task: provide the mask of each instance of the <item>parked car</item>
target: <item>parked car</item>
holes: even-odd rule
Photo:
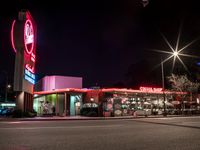
[[[3,108],[5,109],[1,109],[0,112],[0,116],[8,116],[12,115],[14,109],[12,108]]]

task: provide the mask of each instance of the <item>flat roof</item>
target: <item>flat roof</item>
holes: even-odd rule
[[[107,92],[114,93],[118,92],[123,93],[123,92],[131,94],[131,93],[135,93],[152,94],[184,94],[182,95],[187,94],[187,92],[183,92],[169,91],[168,90],[162,91],[146,91],[138,90],[130,89],[122,88],[124,89],[118,88],[111,88],[95,89],[84,89],[70,88],[67,88],[63,89],[57,89],[50,91],[42,91],[34,92],[34,94],[42,95],[47,94],[54,94],[59,93],[72,92],[85,93],[91,91]]]

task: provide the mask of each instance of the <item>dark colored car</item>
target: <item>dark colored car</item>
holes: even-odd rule
[[[0,109],[0,116],[11,116],[13,111],[13,108],[2,108],[4,109]]]

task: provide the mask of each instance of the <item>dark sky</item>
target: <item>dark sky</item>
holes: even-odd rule
[[[171,0],[150,0],[149,6],[143,7],[140,0],[104,0],[106,1],[90,0],[71,1],[63,0],[50,1],[32,0],[27,1],[17,0],[8,0],[5,2],[0,2],[0,55],[0,71],[4,70],[8,72],[10,80],[12,81],[14,66],[14,53],[11,47],[10,38],[10,32],[12,20],[16,17],[19,10],[23,8],[28,9],[31,13],[37,24],[38,31],[37,36],[37,56],[36,72],[40,75],[57,75],[76,76],[83,77],[83,81],[84,87],[95,86],[96,84],[100,86],[108,86],[126,80],[126,75],[130,69],[139,65],[140,73],[147,79],[148,75],[144,70],[148,70],[143,62],[147,63],[150,69],[160,62],[160,54],[148,50],[151,49],[169,49],[161,37],[160,32],[162,32],[174,46],[176,41],[178,30],[182,22],[182,27],[181,44],[183,45],[199,37],[200,35],[200,5],[194,0],[177,1]],[[198,55],[200,49],[199,40],[187,49],[188,53]],[[166,62],[166,74],[168,72],[170,64]],[[160,71],[158,68],[156,75],[160,77]]]

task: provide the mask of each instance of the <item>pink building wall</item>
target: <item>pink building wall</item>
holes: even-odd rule
[[[42,80],[42,90],[45,91],[50,91],[54,89],[55,89],[55,76],[45,76]]]
[[[56,89],[73,88],[80,88],[81,90],[82,86],[82,77],[78,77],[62,76],[45,76],[45,77],[41,79],[38,83],[35,84],[37,84],[36,87],[38,87],[34,90],[39,91],[51,91]]]
[[[55,89],[70,88],[82,88],[82,78],[80,77],[76,77],[60,76],[55,76]]]

